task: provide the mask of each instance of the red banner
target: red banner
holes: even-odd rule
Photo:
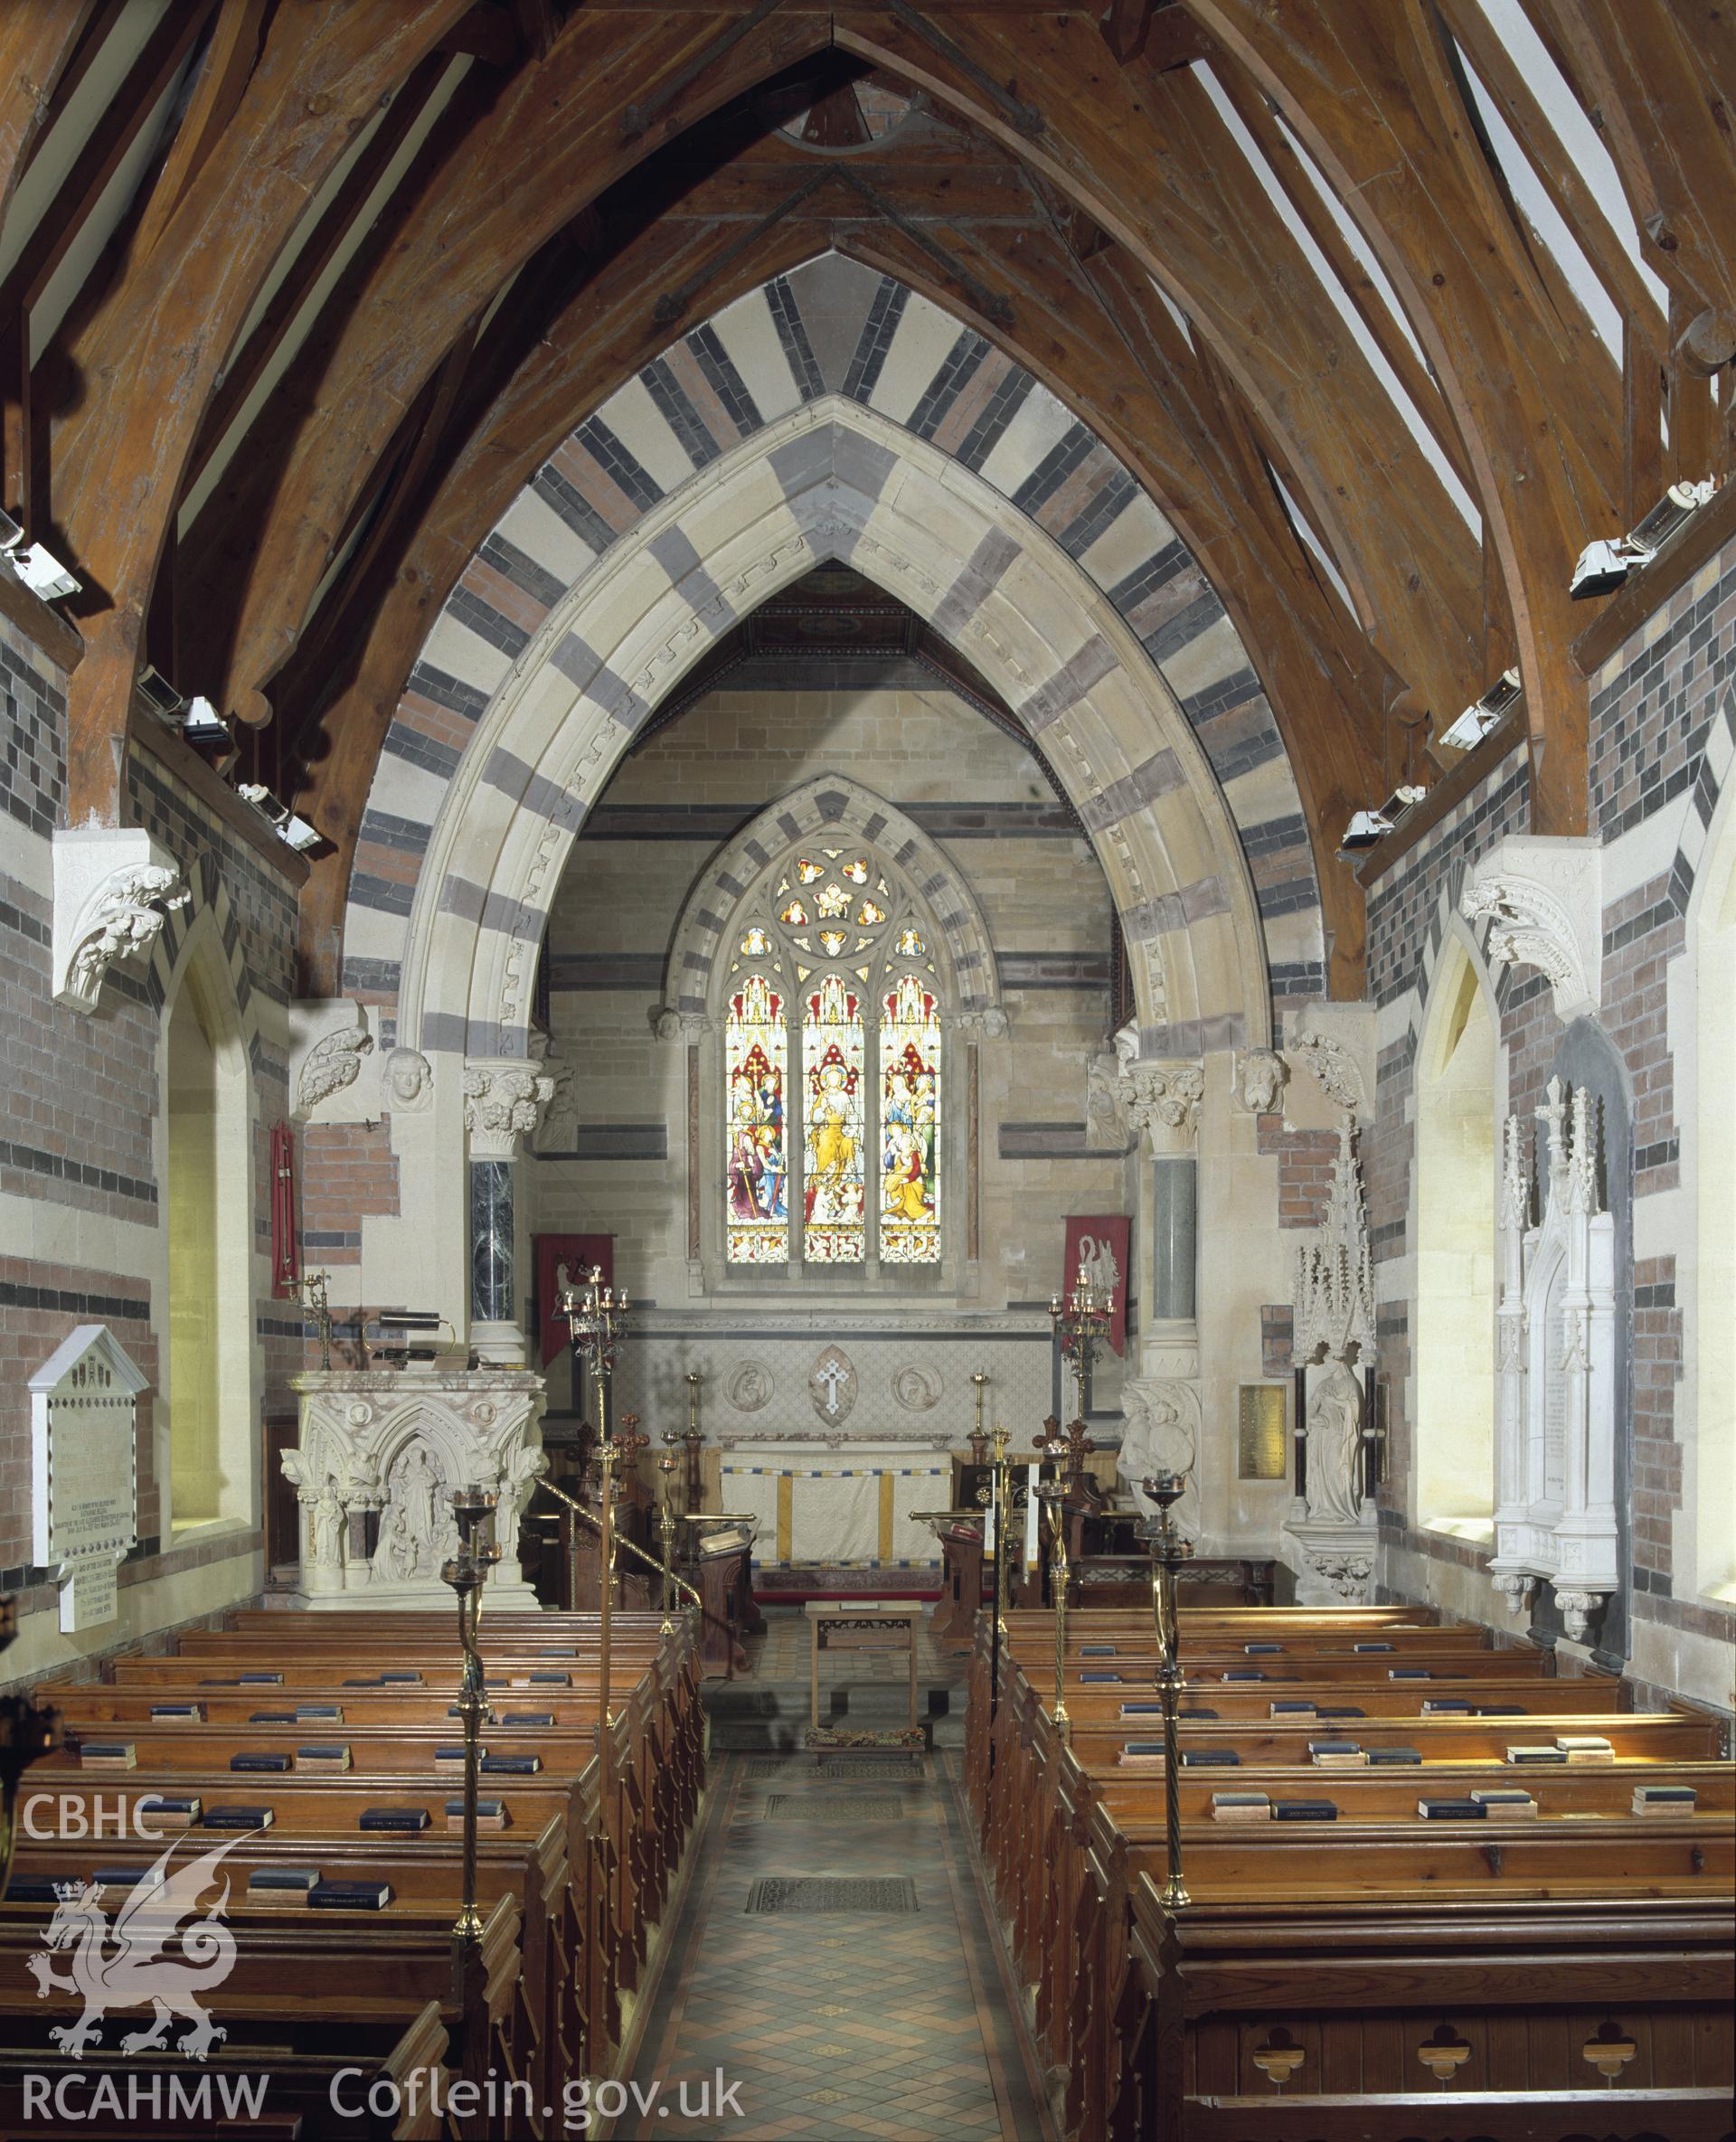
[[[1071,1296],[1082,1269],[1087,1283],[1100,1293],[1108,1293],[1110,1304],[1109,1344],[1118,1355],[1125,1354],[1127,1293],[1131,1221],[1125,1215],[1069,1217],[1066,1222],[1063,1295]]]
[[[562,1288],[569,1283],[580,1286],[592,1268],[600,1268],[603,1285],[613,1285],[613,1236],[609,1234],[538,1234],[533,1237],[542,1366],[549,1370],[571,1343],[568,1324],[559,1314]]]

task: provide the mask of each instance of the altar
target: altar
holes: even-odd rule
[[[727,1509],[753,1514],[757,1525],[756,1568],[763,1571],[798,1569],[886,1572],[926,1589],[938,1583],[939,1564],[934,1536],[915,1514],[945,1503],[950,1495],[952,1460],[948,1439],[846,1439],[841,1438],[731,1442],[720,1453],[722,1504]]]
[[[541,1440],[543,1378],[529,1371],[497,1368],[453,1370],[411,1364],[400,1368],[309,1372],[288,1379],[299,1400],[299,1442],[280,1457],[300,1505],[300,1603],[310,1609],[447,1609],[454,1603],[439,1571],[458,1543],[449,1500],[454,1488],[476,1485],[498,1496],[494,1534],[502,1552],[486,1584],[485,1607],[535,1611],[540,1603],[518,1567],[519,1518],[548,1459]]]

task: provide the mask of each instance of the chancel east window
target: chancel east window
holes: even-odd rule
[[[812,845],[772,868],[731,926],[723,992],[726,1254],[729,1264],[861,1268],[871,1260],[905,1266],[937,1266],[942,1259],[942,993],[927,911],[895,871],[866,845]]]

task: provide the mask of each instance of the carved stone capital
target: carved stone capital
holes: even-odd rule
[[[710,1021],[702,1014],[683,1011],[675,1006],[665,1005],[653,1007],[649,1015],[652,1027],[657,1039],[664,1042],[697,1041],[709,1030]]]
[[[52,842],[53,901],[52,947],[55,1002],[86,1014],[95,1013],[106,973],[116,959],[147,954],[163,929],[168,909],[185,906],[190,896],[175,857],[142,828],[92,828],[56,831]]]
[[[1162,1143],[1193,1138],[1197,1129],[1198,1110],[1204,1093],[1204,1069],[1197,1063],[1159,1064],[1136,1062],[1123,1065],[1121,1078],[1129,1128]]]
[[[1601,992],[1602,913],[1600,844],[1589,840],[1509,835],[1477,865],[1460,896],[1460,912],[1468,921],[1488,921],[1486,954],[1493,966],[1535,966],[1549,980],[1557,1014],[1564,1023],[1598,1009]]]
[[[1492,1580],[1496,1590],[1505,1595],[1509,1612],[1516,1617],[1522,1616],[1528,1610],[1537,1581],[1533,1572],[1521,1571],[1495,1573]]]
[[[555,1078],[529,1064],[515,1061],[468,1061],[464,1071],[465,1120],[472,1152],[477,1157],[511,1158],[521,1139],[533,1135],[555,1089]]]

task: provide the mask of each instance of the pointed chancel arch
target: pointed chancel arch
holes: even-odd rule
[[[555,607],[482,710],[444,793],[408,907],[398,1031],[424,1050],[501,1057],[524,1054],[530,992],[550,901],[577,828],[644,721],[716,634],[817,562],[837,558],[873,579],[953,639],[1037,738],[1094,844],[1122,924],[1146,1054],[1192,1056],[1268,1041],[1271,1009],[1259,908],[1233,821],[1197,738],[1131,631],[1058,544],[1012,519],[983,480],[861,408],[831,398],[791,413],[660,505]]]
[[[1127,939],[1148,1053],[1182,1054],[1256,1042],[1269,1030],[1271,1001],[1319,996],[1325,982],[1320,908],[1296,784],[1249,657],[1200,568],[1122,464],[1028,373],[905,286],[829,253],[732,305],[679,342],[577,429],[504,514],[452,593],[414,665],[380,759],[352,870],[344,938],[346,988],[400,1013],[401,1029],[431,1047],[520,1048],[531,945],[553,885],[547,862],[506,861],[478,785],[512,796],[514,759],[540,782],[520,846],[575,824],[647,709],[722,628],[820,557],[846,557],[952,638],[1038,732],[1102,857]],[[441,911],[514,941],[500,952],[501,987],[450,988],[451,933],[436,923]],[[428,882],[456,783],[488,863],[441,863],[429,912]],[[549,717],[564,684],[608,719],[561,764]],[[1236,973],[1199,989],[1192,954],[1216,937]],[[511,703],[518,741],[505,743],[498,712]],[[760,554],[733,524],[750,510]],[[446,979],[429,995],[430,956]]]

